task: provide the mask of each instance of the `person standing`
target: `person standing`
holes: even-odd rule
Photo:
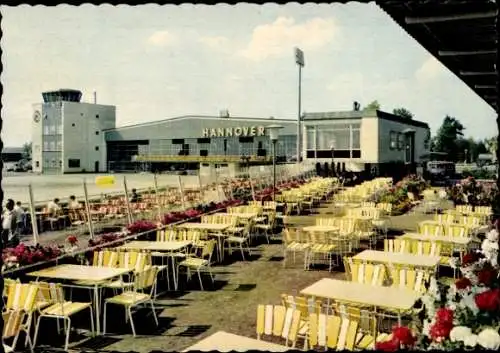
[[[8,199],[5,206],[6,210],[4,212],[2,216],[2,240],[3,248],[14,247],[19,244],[19,236],[17,231],[17,227],[16,216],[14,211],[14,207],[15,203],[12,199]]]
[[[17,201],[15,206],[14,207],[14,213],[15,213],[17,229],[19,234],[24,234],[25,228],[25,219],[26,215],[25,211],[22,207],[22,203],[19,201]]]

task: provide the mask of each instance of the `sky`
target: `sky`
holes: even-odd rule
[[[31,139],[32,104],[42,102],[41,92],[63,88],[80,89],[83,93],[83,101],[91,102],[95,90],[98,103],[115,105],[117,109],[117,125],[121,126],[185,115],[218,115],[220,110],[228,109],[231,116],[297,118],[298,70],[294,60],[293,47],[299,47],[305,52],[305,66],[302,72],[302,106],[304,112],[318,112],[350,110],[355,99],[363,106],[377,99],[382,110],[390,112],[396,107],[405,107],[415,115],[415,119],[429,123],[434,134],[447,114],[456,117],[464,124],[466,137],[483,138],[494,136],[495,112],[458,78],[435,59],[375,4],[274,4],[258,5],[241,3],[237,5],[180,5],[162,6],[153,4],[141,6],[84,5],[79,7],[60,5],[55,7],[33,6],[1,7],[3,36],[1,40],[3,71],[0,78],[4,88],[2,116],[3,120],[2,138],[5,146],[20,146]]]

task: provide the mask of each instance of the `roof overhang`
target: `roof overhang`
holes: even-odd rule
[[[497,66],[498,58],[497,26],[498,6],[496,2],[491,0],[457,1],[446,0],[440,1],[413,1],[377,0],[376,3],[417,41],[437,59],[457,76],[498,113],[498,70],[500,70]]]

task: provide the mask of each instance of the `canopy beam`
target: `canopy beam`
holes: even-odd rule
[[[460,71],[460,75],[463,76],[496,76],[498,72],[494,71],[474,72],[472,71]]]
[[[483,55],[493,55],[497,53],[497,51],[495,50],[485,50],[465,51],[447,51],[441,50],[437,53],[441,56],[462,56]]]
[[[419,24],[434,23],[454,21],[468,20],[489,18],[497,16],[497,10],[492,11],[471,13],[458,14],[443,16],[419,17],[405,17],[405,22],[408,24]]]

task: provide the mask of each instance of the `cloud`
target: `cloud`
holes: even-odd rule
[[[229,41],[227,37],[221,36],[207,36],[199,38],[199,42],[212,49],[222,49],[226,47]]]
[[[441,75],[445,71],[443,66],[434,56],[429,56],[415,73],[415,77],[419,82],[423,82],[434,79]]]
[[[147,40],[148,43],[155,46],[166,46],[174,43],[176,39],[174,35],[168,31],[164,30],[166,31],[158,31],[153,33]]]
[[[257,26],[253,31],[251,40],[245,48],[239,52],[239,55],[251,60],[258,61],[264,60],[270,57],[275,57],[285,54],[292,55],[293,47],[297,46],[304,50],[318,50],[332,41],[337,31],[337,27],[332,19],[314,18],[302,23],[295,23],[295,19],[291,17],[279,17],[272,23]]]

